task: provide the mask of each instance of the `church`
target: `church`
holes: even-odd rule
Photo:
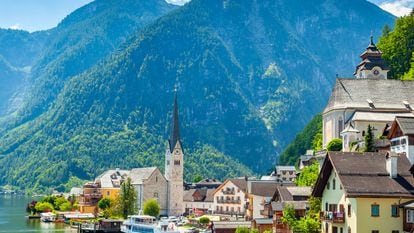
[[[88,212],[92,213],[97,212],[97,204],[99,200],[106,197],[115,199],[119,194],[121,184],[129,177],[137,193],[137,206],[138,210],[142,210],[145,202],[152,198],[156,199],[160,206],[160,215],[177,216],[182,215],[184,211],[183,201],[184,185],[183,175],[184,167],[184,155],[180,137],[179,118],[178,110],[177,95],[175,95],[174,102],[171,131],[170,137],[168,141],[165,156],[165,170],[164,174],[156,167],[134,168],[130,170],[126,170],[116,169],[108,170],[96,178],[94,182],[88,183],[83,186],[83,192],[80,196],[80,201],[79,203],[81,212]]]
[[[375,138],[379,137],[385,127],[393,122],[396,116],[414,116],[413,112],[414,102],[414,81],[407,81],[388,79],[387,74],[389,68],[382,58],[382,53],[374,43],[371,35],[370,43],[364,52],[360,55],[361,61],[357,66],[354,74],[356,78],[337,78],[329,100],[327,105],[323,112],[323,149],[334,138],[343,138],[343,151],[350,151],[352,146],[359,142],[363,142],[368,125],[372,125]]]

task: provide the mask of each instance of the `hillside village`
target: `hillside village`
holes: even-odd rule
[[[371,37],[369,45],[361,55],[361,62],[355,69],[355,78],[337,78],[330,98],[323,113],[323,150],[319,151],[308,150],[306,154],[301,156],[296,166],[275,166],[273,173],[259,177],[235,177],[221,182],[213,178],[204,178],[196,182],[188,183],[184,181],[183,170],[185,162],[185,145],[181,144],[179,118],[179,98],[175,95],[169,138],[165,154],[165,166],[164,173],[157,167],[136,168],[129,170],[117,168],[105,172],[80,188],[73,188],[71,192],[79,202],[80,213],[88,213],[97,216],[101,211],[98,206],[99,201],[106,198],[115,199],[120,195],[122,183],[129,179],[136,193],[137,198],[135,204],[140,213],[148,200],[155,199],[160,206],[160,216],[188,216],[194,218],[207,215],[211,221],[209,228],[215,232],[234,232],[241,227],[255,229],[259,232],[300,232],[293,224],[294,220],[289,220],[289,213],[296,219],[308,217],[314,220],[318,229],[310,229],[306,232],[350,233],[355,232],[414,232],[414,117],[413,108],[414,100],[414,82],[386,79],[389,68],[382,59],[382,54]],[[319,163],[319,174],[315,184],[311,186],[298,186],[296,182],[302,170]],[[339,138],[342,144],[339,152],[326,150],[331,142]]]

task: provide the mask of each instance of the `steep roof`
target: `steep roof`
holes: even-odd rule
[[[400,128],[404,135],[414,135],[414,117],[396,117],[396,121],[397,121]]]
[[[252,181],[250,190],[249,192],[254,195],[264,197],[272,197],[275,192],[276,191],[278,186],[280,186],[280,183],[270,182],[253,182]]]
[[[148,167],[144,168],[136,168],[132,169],[129,175],[130,179],[131,177],[132,184],[142,184],[144,180],[148,179],[153,173],[156,169],[159,169],[156,167]]]
[[[229,179],[229,181],[230,181],[235,185],[241,190],[244,192],[248,191],[247,190],[247,182],[244,178],[242,179]]]
[[[173,151],[178,142],[181,149],[180,132],[179,124],[178,111],[178,106],[177,95],[175,94],[174,102],[173,115],[171,131],[171,135],[169,141],[169,146],[170,152],[174,152]]]
[[[228,179],[220,185],[220,186],[215,189],[213,194],[214,194],[222,189],[222,187],[226,185],[229,182],[233,183],[235,186],[239,188],[242,192],[246,193],[247,191],[247,182],[245,178],[234,178],[232,179]]]
[[[193,195],[196,190],[197,189],[191,189],[187,190],[184,190],[183,199],[183,201],[190,202],[194,201],[193,200]]]
[[[389,70],[389,68],[385,62],[382,58],[382,53],[376,46],[373,41],[373,37],[371,36],[369,45],[366,49],[360,56],[362,60],[361,62],[356,68],[355,74],[359,71],[366,70],[370,70],[376,66],[380,67],[383,70]]]
[[[410,197],[414,197],[414,180],[409,171],[410,167],[410,163],[406,156],[399,156],[397,162],[398,175],[397,178],[390,178],[389,174],[386,169],[386,153],[369,152],[365,153],[349,152],[328,152],[326,158],[314,189],[311,195],[318,197],[322,196],[327,181],[332,171],[335,171],[341,183],[346,196],[351,197]]]
[[[306,196],[310,196],[312,192],[311,191],[311,187],[306,187],[288,186],[278,186],[277,190],[280,197],[280,199],[282,202],[289,201],[294,201],[294,197],[297,196],[303,197]]]
[[[95,179],[95,183],[99,183],[101,188],[119,188],[121,184],[122,180],[123,180],[129,175],[130,171],[128,170],[123,170],[116,169],[112,170],[108,170],[103,173],[100,175]]]
[[[404,103],[405,100],[409,103],[414,103],[414,81],[391,80],[379,79],[355,79],[337,78],[329,100],[324,112],[325,113],[335,109],[343,109],[347,108],[372,111],[373,108],[379,110],[392,110],[400,112],[411,112]],[[368,103],[372,100],[372,106]]]

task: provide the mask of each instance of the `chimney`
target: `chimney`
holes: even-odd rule
[[[398,171],[397,170],[397,164],[398,156],[396,152],[391,152],[391,151],[387,153],[386,158],[386,169],[390,176],[390,178],[396,178],[397,176]]]

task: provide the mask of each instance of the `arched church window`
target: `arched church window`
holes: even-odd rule
[[[339,117],[338,122],[338,135],[340,135],[340,134],[343,130],[343,118],[341,117]]]

